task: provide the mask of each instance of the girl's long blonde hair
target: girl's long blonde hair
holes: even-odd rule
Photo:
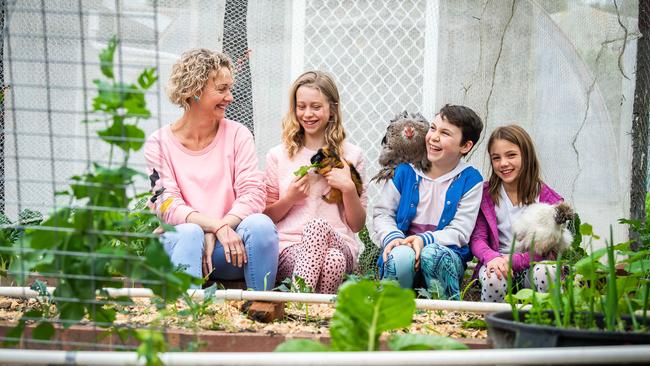
[[[489,155],[493,144],[497,140],[505,140],[519,147],[521,154],[521,167],[517,187],[517,196],[520,204],[527,205],[534,203],[540,192],[542,183],[540,172],[540,166],[532,139],[528,133],[521,127],[516,125],[509,125],[496,128],[492,133],[488,141],[487,148]],[[489,181],[489,195],[497,206],[500,200],[499,188],[502,183],[501,179],[497,176],[491,163],[491,173]]]
[[[329,104],[330,118],[325,130],[325,141],[328,148],[337,153],[340,157],[343,153],[343,142],[346,136],[342,123],[339,92],[332,78],[327,74],[321,71],[308,71],[299,76],[293,84],[289,94],[289,109],[282,122],[282,140],[287,149],[289,157],[293,157],[304,145],[305,134],[303,129],[296,117],[296,98],[297,90],[303,86],[319,90],[326,99]]]

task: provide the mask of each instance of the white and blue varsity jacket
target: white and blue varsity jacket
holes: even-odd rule
[[[474,227],[481,203],[483,186],[481,174],[477,169],[462,161],[449,173],[453,180],[446,191],[445,205],[435,231],[428,231],[418,234],[423,240],[425,246],[434,243],[447,246],[459,255],[464,263],[472,259],[472,255],[468,244]],[[395,170],[394,177],[385,183],[381,191],[380,198],[373,211],[373,240],[383,248],[391,241],[397,238],[405,238],[412,221],[416,214],[419,202],[419,185],[424,174],[410,165],[402,163]],[[382,262],[381,255],[378,261]]]

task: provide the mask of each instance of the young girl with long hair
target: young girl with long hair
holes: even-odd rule
[[[266,174],[267,202],[265,212],[276,223],[280,240],[280,253],[277,280],[281,281],[288,277],[301,277],[313,291],[321,293],[335,293],[342,281],[344,274],[352,272],[359,250],[354,234],[362,229],[365,222],[367,201],[365,190],[359,195],[352,179],[351,164],[363,175],[364,163],[362,149],[346,141],[346,134],[342,123],[339,94],[332,77],[320,71],[309,71],[299,76],[292,86],[289,97],[289,109],[283,121],[282,144],[270,149],[266,159]],[[312,156],[323,146],[343,158],[344,168],[333,169],[323,176],[312,171],[301,177],[293,175],[300,167],[310,165]],[[328,203],[323,198],[333,188],[342,192],[342,203]]]
[[[554,204],[564,199],[543,182],[540,175],[540,166],[532,139],[524,129],[516,125],[509,125],[496,128],[489,138],[487,147],[491,162],[491,173],[489,181],[484,183],[483,196],[479,213],[470,243],[471,250],[479,262],[475,273],[481,284],[481,301],[496,302],[503,302],[506,293],[508,271],[513,271],[516,286],[529,288],[534,285],[538,291],[545,292],[549,284],[547,273],[553,278],[555,273],[555,265],[537,264],[533,267],[532,284],[528,274],[531,261],[529,253],[514,253],[511,263],[509,257],[514,234],[511,226],[526,206],[538,202]],[[547,259],[536,255],[533,261],[537,262]]]

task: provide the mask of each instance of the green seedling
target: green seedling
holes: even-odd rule
[[[346,282],[339,289],[335,314],[330,322],[331,347],[312,340],[290,340],[279,345],[276,351],[287,352],[363,351],[377,351],[379,347],[379,338],[384,333],[406,328],[411,325],[415,308],[414,294],[412,290],[400,288],[396,282],[390,281],[375,282],[367,280],[362,280],[358,282]],[[388,347],[393,350],[467,349],[466,345],[447,338],[433,335],[409,334],[392,334],[388,342]]]

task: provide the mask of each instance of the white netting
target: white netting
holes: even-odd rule
[[[465,104],[476,110],[486,123],[486,136],[496,125],[519,123],[532,133],[538,148],[546,181],[575,205],[579,213],[602,233],[619,218],[628,216],[631,156],[630,137],[635,70],[637,1],[621,2],[618,10],[608,2],[578,1],[503,1],[479,3],[472,1],[309,1],[240,0],[227,2],[235,11],[226,17],[226,1],[99,1],[57,1],[45,1],[47,33],[43,28],[41,1],[8,2],[3,59],[5,83],[13,85],[6,99],[5,128],[4,202],[8,216],[14,216],[21,207],[47,211],[53,204],[53,191],[64,184],[66,178],[85,169],[89,161],[104,161],[109,153],[96,145],[93,131],[101,126],[80,124],[95,92],[92,80],[100,75],[96,56],[114,33],[121,39],[117,60],[121,77],[129,81],[144,66],[159,66],[161,84],[147,98],[154,117],[142,124],[147,133],[176,119],[181,112],[167,101],[163,90],[172,64],[183,51],[195,47],[232,50],[235,61],[241,58],[250,70],[250,88],[243,88],[236,116],[253,122],[261,166],[267,149],[280,142],[280,122],[287,105],[287,93],[293,78],[306,69],[322,69],[334,75],[341,93],[345,125],[351,140],[366,151],[368,177],[375,173],[379,144],[388,120],[401,110],[420,111],[429,119],[443,103]],[[488,175],[485,147],[481,142],[469,159]],[[246,37],[247,45],[232,41],[232,34]],[[142,156],[134,156],[135,169],[144,167]],[[250,59],[242,58],[244,49],[251,49]],[[371,206],[377,190],[370,186]],[[619,228],[615,235],[622,239],[627,234]],[[234,27],[224,31],[225,19]]]

